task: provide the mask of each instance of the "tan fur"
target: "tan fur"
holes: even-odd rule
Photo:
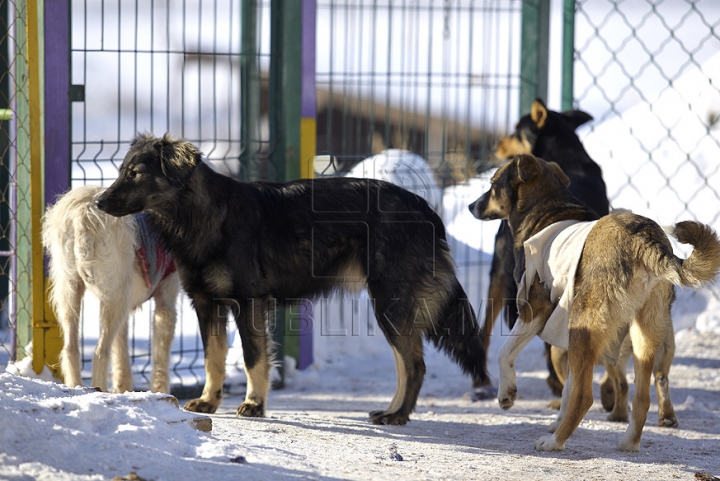
[[[496,159],[500,162],[517,155],[526,154],[530,154],[532,150],[532,147],[530,143],[524,136],[520,138],[513,136],[508,136],[501,140],[495,152]]]
[[[569,315],[568,373],[559,417],[551,428],[553,435],[541,438],[534,444],[537,450],[561,450],[592,404],[592,377],[594,365],[613,347],[619,346],[627,331],[631,342],[635,369],[635,394],[633,398],[632,419],[625,434],[618,444],[620,450],[637,451],[650,402],[649,387],[653,370],[660,372],[663,401],[669,402],[666,389],[668,358],[675,346],[666,339],[672,328],[669,308],[673,298],[673,284],[693,287],[712,281],[720,270],[720,242],[711,228],[695,222],[680,222],[675,227],[675,234],[679,241],[694,245],[693,253],[684,261],[673,254],[671,244],[661,228],[649,219],[623,211],[602,217],[587,237],[575,278],[575,297]],[[493,178],[493,188],[471,206],[473,213],[480,219],[496,218],[494,209],[488,209],[494,195],[517,198],[507,217],[515,239],[517,265],[524,266],[524,259],[518,259],[524,241],[551,223],[567,219],[585,220],[588,211],[574,200],[548,163],[529,155],[517,158],[499,169]],[[547,308],[542,292],[535,292],[530,300],[531,309],[520,309],[520,319],[501,349],[499,361],[500,372],[499,403],[505,409],[511,408],[517,396],[514,360],[523,347],[541,330],[547,318]],[[659,366],[655,359],[659,349],[667,349]]]
[[[629,335],[624,338],[616,365],[604,361],[606,372],[600,384],[601,399],[603,407],[610,412],[606,418],[611,421],[625,422],[629,421],[628,400],[629,388],[626,373],[626,369],[633,352],[631,339]],[[667,325],[665,336],[655,352],[653,371],[656,392],[658,399],[658,427],[677,427],[679,423],[672,404],[669,393],[669,372],[675,349],[674,333],[671,322],[664,321]],[[560,382],[564,384],[568,374],[568,358],[567,351],[553,346],[551,350],[552,361]],[[551,403],[551,407],[559,409],[561,404]]]
[[[136,259],[136,225],[132,216],[116,218],[99,211],[94,204],[95,198],[104,190],[100,187],[82,186],[70,191],[46,212],[43,222],[43,244],[49,255],[50,302],[58,318],[64,337],[64,346],[61,353],[61,371],[65,383],[72,387],[82,385],[79,334],[81,302],[86,291],[93,293],[100,302],[100,334],[93,358],[91,385],[107,391],[108,366],[112,357],[112,389],[116,392],[132,391],[132,377],[127,345],[129,315],[149,297],[149,293]],[[176,300],[179,289],[178,274],[173,274],[159,284],[154,294],[156,306],[154,317],[152,354],[153,366],[151,389],[157,392],[169,392],[168,362],[176,321]]]
[[[538,128],[542,128],[544,125],[548,115],[547,110],[543,103],[537,100],[534,100],[531,106],[531,117],[534,123],[537,124]]]

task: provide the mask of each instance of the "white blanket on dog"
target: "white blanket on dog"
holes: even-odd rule
[[[550,299],[556,306],[539,336],[543,341],[567,351],[569,339],[569,312],[574,296],[574,287],[575,275],[586,238],[597,221],[587,222],[568,220],[552,224],[530,238],[524,243],[525,257],[525,272],[521,280],[518,291],[518,305],[519,309],[527,301],[531,285],[536,274],[550,294]]]

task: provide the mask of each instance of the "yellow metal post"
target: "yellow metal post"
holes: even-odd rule
[[[50,315],[51,311],[47,306],[45,283],[44,253],[41,241],[42,218],[44,210],[43,137],[41,87],[42,83],[40,42],[42,33],[39,13],[42,0],[29,0],[27,4],[28,80],[29,100],[30,176],[31,240],[31,280],[33,343],[33,370],[39,374],[45,365],[57,369],[59,354],[62,347],[61,335],[56,320]]]

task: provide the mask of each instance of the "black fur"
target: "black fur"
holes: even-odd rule
[[[214,366],[208,349],[215,331],[224,336],[223,317],[227,308],[233,312],[242,339],[244,360],[249,379],[248,396],[237,414],[252,417],[264,414],[267,391],[249,392],[268,379],[259,379],[252,369],[267,370],[269,342],[265,327],[268,303],[303,298],[316,298],[347,287],[366,286],[375,302],[375,313],[382,331],[402,359],[408,384],[398,409],[370,413],[374,423],[404,424],[415,406],[425,371],[422,342],[426,337],[450,355],[469,374],[480,382],[487,380],[484,340],[473,312],[458,281],[446,241],[444,224],[423,199],[393,184],[376,180],[337,178],[293,181],[285,184],[264,182],[242,183],[212,171],[192,144],[169,137],[157,138],[145,134],[136,138],[123,162],[118,179],[97,202],[102,210],[117,217],[145,210],[176,261],[183,286],[196,307],[204,346],[208,379],[224,375],[224,367]],[[213,413],[220,402],[206,379],[206,391],[200,399],[188,402],[187,409]]]

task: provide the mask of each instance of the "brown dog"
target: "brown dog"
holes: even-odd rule
[[[618,444],[618,450],[637,451],[650,403],[649,390],[656,352],[671,325],[669,309],[673,296],[673,285],[696,287],[713,280],[720,269],[720,242],[712,229],[700,223],[687,221],[674,225],[673,234],[680,242],[693,245],[695,249],[686,261],[676,257],[662,228],[649,219],[627,212],[609,214],[598,220],[586,236],[571,285],[574,289],[574,297],[568,305],[568,375],[563,392],[560,414],[551,428],[553,435],[540,438],[535,444],[535,449],[547,451],[561,450],[592,404],[592,378],[594,365],[602,359],[618,359],[623,338],[629,333],[635,362],[635,391],[631,421],[625,434]],[[500,168],[493,177],[491,189],[470,206],[472,213],[481,220],[507,219],[513,234],[516,264],[515,277],[520,284],[526,265],[525,242],[560,221],[584,221],[596,218],[590,210],[578,202],[567,189],[568,179],[557,164],[546,162],[531,155],[522,155]],[[499,357],[500,380],[498,398],[501,408],[509,409],[517,397],[514,362],[521,349],[536,335],[544,330],[554,303],[538,276],[534,274],[526,297],[527,307],[520,312],[520,319],[503,345]]]

